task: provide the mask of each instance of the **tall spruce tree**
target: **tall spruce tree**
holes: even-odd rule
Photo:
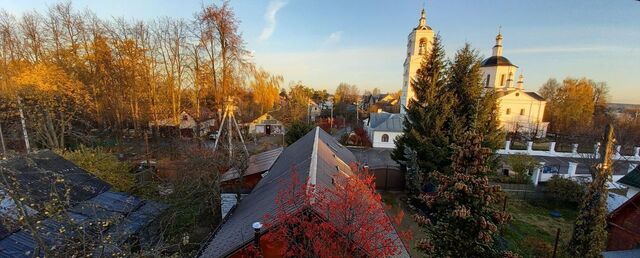
[[[601,253],[605,248],[607,238],[606,223],[607,211],[606,204],[608,193],[607,182],[611,180],[612,170],[612,156],[614,152],[614,135],[612,125],[607,125],[604,152],[602,156],[602,162],[597,166],[592,174],[593,180],[588,187],[581,204],[578,215],[575,222],[574,229],[571,240],[569,244],[569,252],[572,257],[602,257]]]
[[[494,91],[485,91],[482,82],[482,73],[480,69],[481,59],[476,51],[467,43],[463,48],[457,51],[448,73],[448,80],[446,86],[446,90],[452,92],[456,103],[454,111],[456,118],[458,130],[463,132],[467,131],[471,128],[475,128],[483,135],[484,139],[483,146],[487,147],[493,150],[497,149],[504,139],[504,133],[499,129],[497,97]]]
[[[432,176],[438,184],[438,191],[434,194],[422,194],[421,198],[429,208],[431,221],[428,217],[416,215],[415,219],[426,231],[428,237],[419,241],[418,248],[426,253],[431,257],[496,257],[501,254],[494,241],[500,225],[505,224],[510,218],[509,214],[496,209],[495,203],[499,200],[496,195],[500,190],[500,186],[490,186],[486,175],[491,171],[488,165],[488,160],[491,155],[491,150],[482,146],[483,137],[472,129],[461,137],[463,144],[455,149],[451,173],[432,172]]]
[[[410,99],[404,122],[404,134],[396,140],[396,148],[392,154],[392,158],[407,167],[407,184],[409,191],[418,194],[426,176],[424,173],[436,170],[443,170],[450,166],[450,157],[452,152],[451,145],[453,141],[452,124],[453,107],[454,103],[451,94],[445,90],[446,82],[446,67],[445,54],[440,36],[436,35],[431,50],[425,56],[421,66],[411,84],[415,93],[415,99]]]

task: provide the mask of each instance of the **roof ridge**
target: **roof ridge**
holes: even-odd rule
[[[309,190],[314,191],[313,188],[316,185],[317,169],[318,156],[317,158],[318,151],[319,133],[319,128],[318,125],[315,129],[314,141],[313,144],[310,164],[309,173],[308,185],[306,186],[313,186],[307,188],[307,194]],[[312,196],[311,200],[312,204],[314,201],[313,197]]]

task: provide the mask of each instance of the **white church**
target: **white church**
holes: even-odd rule
[[[485,91],[495,91],[498,95],[499,117],[500,127],[509,132],[517,132],[530,135],[538,138],[546,136],[548,122],[542,121],[544,113],[546,101],[537,93],[524,90],[524,76],[520,74],[516,83],[514,78],[518,67],[510,62],[507,58],[503,56],[502,36],[499,32],[496,38],[496,43],[493,49],[492,56],[482,62],[481,67]],[[407,54],[404,64],[403,86],[400,104],[401,108],[400,114],[391,114],[382,112],[371,113],[369,118],[363,121],[374,148],[395,148],[394,138],[402,134],[402,124],[397,122],[402,120],[410,99],[414,97],[413,87],[411,87],[411,83],[423,59],[424,52],[431,51],[435,33],[426,23],[425,9],[423,9],[417,26],[411,32],[408,37]]]

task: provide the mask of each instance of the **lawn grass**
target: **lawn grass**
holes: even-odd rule
[[[557,229],[561,230],[558,249],[561,249],[568,244],[571,236],[574,220],[577,215],[575,207],[564,204],[541,200],[539,201],[527,201],[515,199],[508,200],[507,209],[512,216],[511,222],[502,230],[501,235],[505,241],[507,249],[519,254],[523,257],[550,257],[552,252]],[[561,218],[554,218],[550,216],[550,211],[560,211]]]

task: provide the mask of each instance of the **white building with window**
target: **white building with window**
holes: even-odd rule
[[[369,118],[364,120],[364,127],[372,144],[372,147],[377,148],[395,148],[395,144],[394,140],[403,133],[404,114],[381,112],[371,113],[370,114]]]
[[[493,49],[492,56],[484,60],[481,65],[481,70],[483,74],[484,87],[487,92],[493,91],[497,93],[498,97],[499,115],[499,122],[503,129],[509,132],[516,132],[530,135],[537,138],[545,137],[549,123],[543,121],[543,117],[546,104],[546,100],[535,92],[524,91],[524,76],[520,74],[517,82],[515,82],[515,77],[518,67],[510,62],[511,61],[502,55],[503,49],[502,44],[503,36],[499,33],[496,38],[496,43]]]

